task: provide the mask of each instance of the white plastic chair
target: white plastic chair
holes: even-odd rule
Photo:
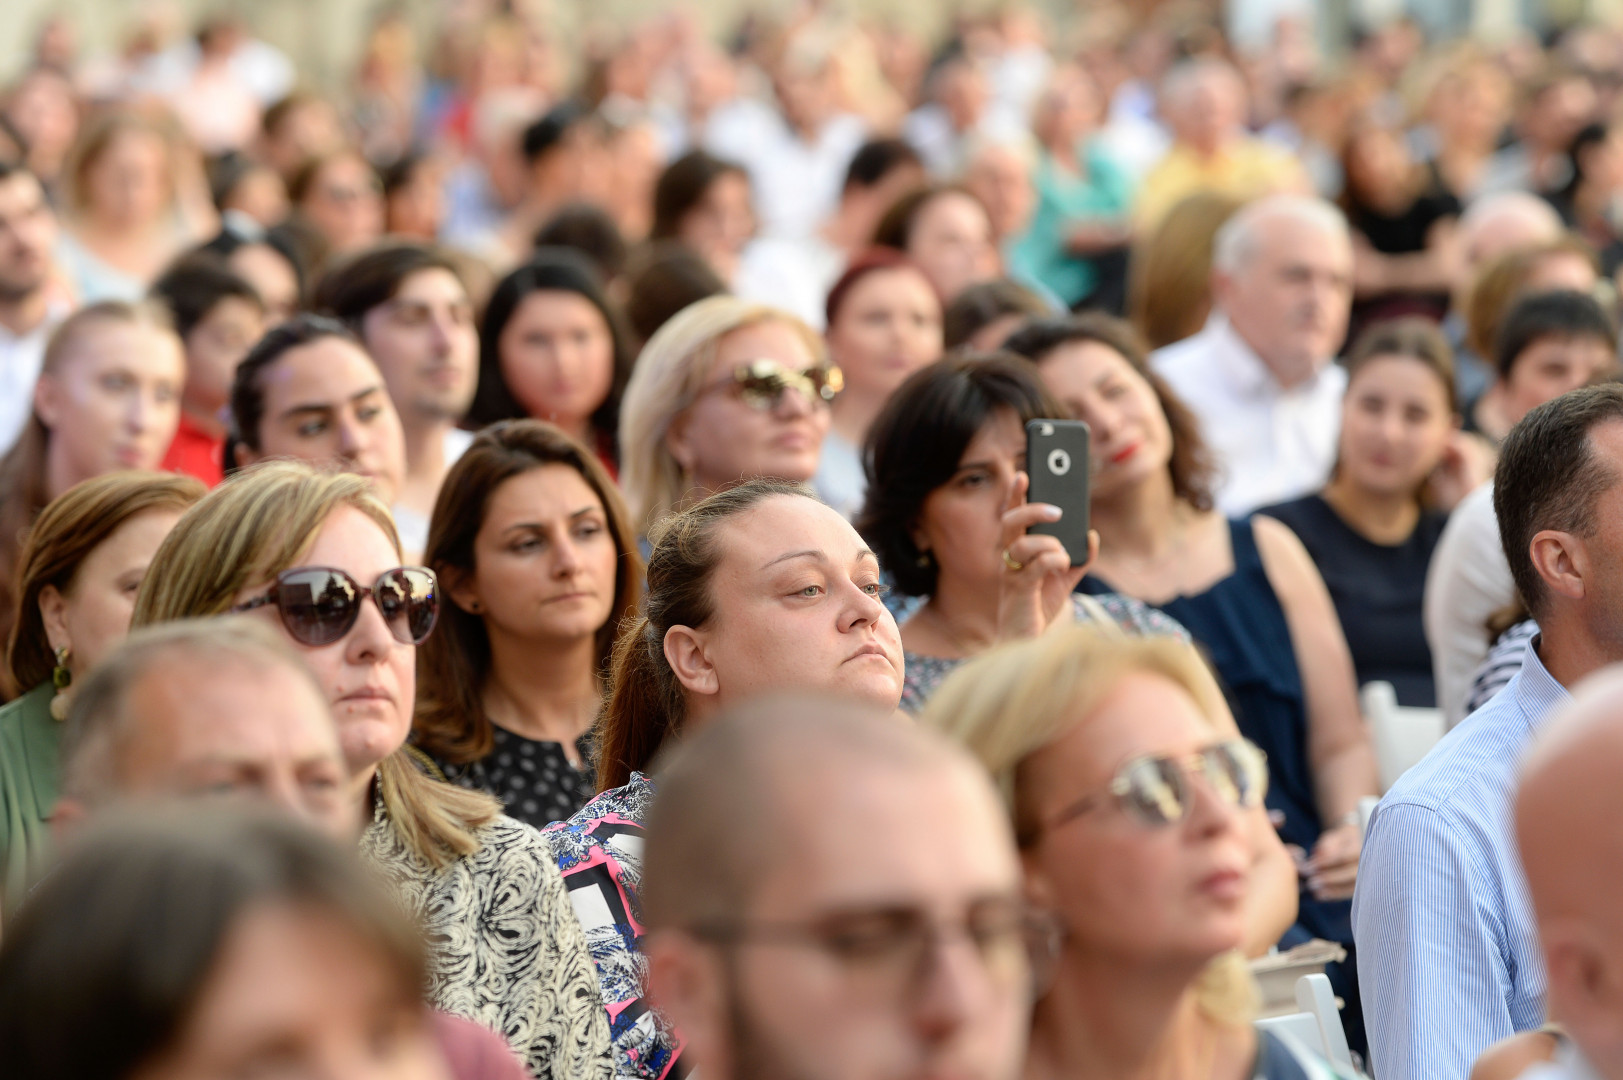
[[[1350,1072],[1355,1069],[1336,1000],[1327,977],[1323,974],[1312,974],[1301,977],[1296,984],[1295,995],[1300,1012],[1257,1021],[1256,1025],[1259,1029],[1288,1035],[1333,1063],[1342,1065]]]
[[[1361,708],[1369,724],[1377,760],[1380,786],[1383,793],[1405,772],[1419,762],[1446,732],[1442,711],[1434,708],[1399,707],[1394,689],[1389,682],[1375,681],[1364,685],[1360,692]]]

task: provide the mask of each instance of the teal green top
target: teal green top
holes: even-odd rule
[[[49,706],[55,690],[49,681],[0,708],[0,912],[8,917],[47,863],[51,839],[48,821],[59,795],[59,749],[62,725],[51,716]]]
[[[1072,226],[1086,222],[1125,221],[1130,210],[1133,190],[1129,176],[1095,140],[1079,148],[1078,156],[1086,168],[1085,177],[1057,168],[1050,154],[1044,151],[1033,176],[1038,202],[1028,229],[1013,243],[1009,252],[1010,264],[1017,274],[1040,281],[1069,307],[1088,296],[1096,286],[1097,271],[1092,261],[1069,254],[1065,242]]]

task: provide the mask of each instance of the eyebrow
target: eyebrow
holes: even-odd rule
[[[546,523],[538,522],[519,522],[508,526],[504,531],[508,532],[520,530],[543,530]],[[593,513],[601,512],[601,508],[595,505],[589,505],[572,512],[567,517],[567,521],[575,521]]]
[[[282,419],[291,418],[300,414],[317,413],[330,413],[345,403],[354,404],[371,395],[381,392],[383,387],[374,385],[352,395],[345,401],[336,403],[326,402],[308,403],[291,406],[280,415]]]
[[[763,571],[784,562],[797,559],[807,558],[822,562],[830,562],[826,553],[820,550],[808,549],[784,554],[770,561],[762,567]],[[870,560],[877,563],[879,558],[872,550],[864,548],[857,555],[857,561]]]

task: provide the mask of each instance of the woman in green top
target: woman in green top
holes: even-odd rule
[[[1133,186],[1130,178],[1093,135],[1103,114],[1100,95],[1090,76],[1078,67],[1064,66],[1056,71],[1034,109],[1033,130],[1041,149],[1033,179],[1038,201],[1027,231],[1013,243],[1009,255],[1012,270],[1039,281],[1072,308],[1093,296],[1102,287],[1101,261],[1119,257],[1129,240],[1128,217]]]
[[[9,915],[42,867],[49,838],[47,822],[57,798],[59,724],[73,681],[87,672],[128,630],[136,592],[154,552],[184,511],[203,496],[205,487],[188,476],[128,471],[109,474],[75,485],[47,506],[32,528],[16,569],[15,588],[18,604],[6,659],[17,686],[32,688],[0,709],[0,916]]]

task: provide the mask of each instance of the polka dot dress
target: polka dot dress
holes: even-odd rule
[[[487,792],[503,799],[507,815],[538,828],[570,817],[595,795],[595,778],[591,769],[589,743],[585,736],[577,741],[577,750],[585,766],[576,770],[558,742],[532,740],[493,724],[494,744],[490,754],[477,761],[459,764],[437,761],[447,778],[458,785]]]

